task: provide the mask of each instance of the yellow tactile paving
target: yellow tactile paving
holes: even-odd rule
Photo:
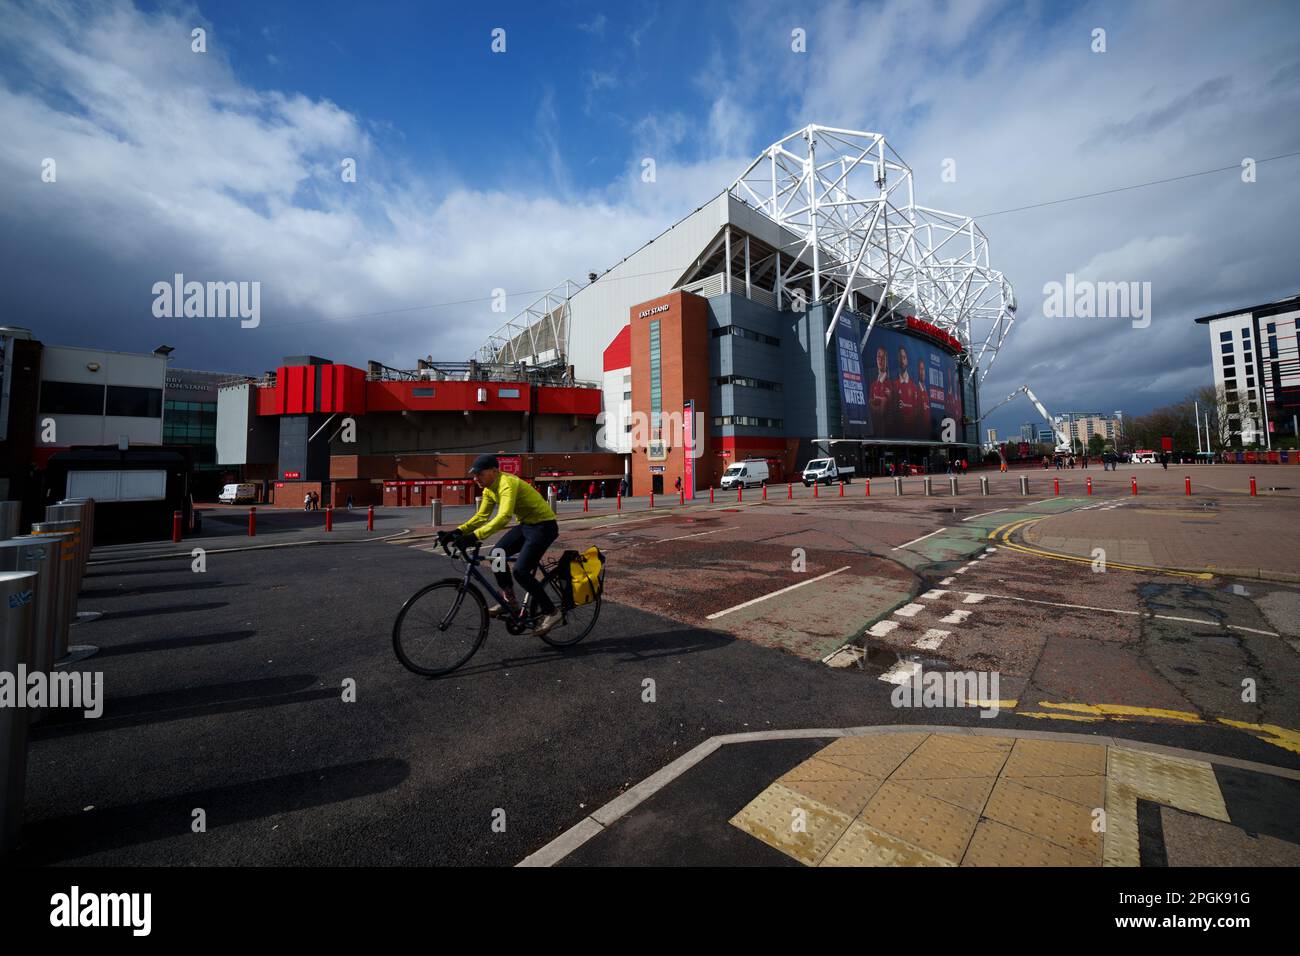
[[[1032,758],[1044,760],[1074,768],[1075,773],[1093,773],[1100,774],[1106,771],[1107,748],[1101,745],[1097,745],[1030,739],[1025,738],[1015,741],[1014,752]]]
[[[1025,787],[1054,795],[1090,809],[1104,807],[1105,797],[1105,775],[1073,776],[1048,776],[1038,777],[1028,776],[1011,778],[1004,772],[1004,778],[1008,778]]]
[[[785,781],[783,786],[794,792],[810,798],[824,805],[847,815],[850,819],[857,816],[875,794],[883,782],[882,777],[863,777],[852,781]]]
[[[997,783],[983,811],[983,816],[1067,849],[1079,851],[1099,860],[1102,849],[1101,834],[1093,831],[1094,817],[1090,809],[1051,794],[1025,787],[1014,781],[1004,779]]]
[[[884,778],[889,776],[909,757],[906,752],[875,754],[826,754],[824,751],[817,756],[834,765],[851,770],[864,775]]]
[[[1108,780],[1132,788],[1140,797],[1224,822],[1229,819],[1215,774],[1209,763],[1154,753],[1111,748],[1107,769]]]
[[[979,814],[888,781],[877,791],[859,818],[866,824],[954,863],[960,859],[979,819]]]
[[[900,765],[894,774],[902,779],[938,779],[968,777],[996,777],[1007,759],[1007,752],[960,753],[922,756],[919,750]]]
[[[1023,751],[1013,750],[1002,771],[1002,776],[1010,778],[1032,777],[1036,778],[1047,777],[1071,777],[1088,774],[1067,764],[1044,759]],[[1104,774],[1105,769],[1104,765],[1094,773],[1099,777]]]
[[[850,825],[852,817],[778,784],[773,784],[737,814],[730,822],[771,846],[808,865],[817,865]]]
[[[971,777],[969,778],[923,779],[901,779],[895,778],[892,782],[916,792],[925,794],[974,812],[979,813],[983,808],[996,782],[996,777]]]
[[[1140,860],[1136,802],[1141,798],[1220,821],[1229,820],[1212,766],[1206,762],[1119,747],[1049,740],[940,733],[908,733],[842,737],[783,775],[733,818],[730,823],[807,865],[876,866],[929,865],[1084,865],[1137,866]]]
[[[954,862],[943,858],[884,833],[859,820],[855,820],[850,827],[824,858],[822,866],[874,867],[879,866],[955,866]]]
[[[1058,846],[1039,837],[1014,829],[996,821],[982,820],[978,826],[962,861],[961,866],[1095,866],[1097,862],[1094,857]]]

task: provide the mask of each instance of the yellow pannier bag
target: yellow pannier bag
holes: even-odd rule
[[[568,575],[573,606],[579,606],[591,603],[602,593],[605,561],[603,554],[594,546],[582,552],[572,551],[565,552],[565,556],[568,560]]]

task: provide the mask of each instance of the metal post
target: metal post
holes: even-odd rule
[[[903,494],[902,477],[896,477],[893,480],[894,482],[895,496],[902,496]]]
[[[980,478],[981,496],[989,496],[989,482],[987,476],[981,476]]]
[[[958,496],[958,478],[955,476],[949,476],[950,488],[950,496]]]
[[[925,476],[923,479],[923,494],[928,497],[933,495],[932,480],[930,476]]]
[[[1020,487],[1020,495],[1025,496],[1029,495],[1028,481],[1028,477],[1023,475],[1019,477]]]
[[[21,501],[5,501],[0,503],[0,540],[7,540],[18,536],[20,532]]]
[[[431,504],[431,521],[433,527],[441,527],[443,520],[443,503],[441,499],[435,499]]]
[[[17,707],[0,707],[0,782],[0,856],[15,847],[22,824],[27,756],[27,712]],[[20,665],[30,664],[26,657],[31,633],[38,575],[30,571],[7,571],[0,574],[0,670],[16,676]],[[26,687],[18,687],[18,693],[26,693]]]

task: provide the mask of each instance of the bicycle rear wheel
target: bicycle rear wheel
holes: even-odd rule
[[[476,588],[464,586],[460,579],[447,579],[430,585],[417,592],[403,605],[394,624],[392,635],[394,650],[400,662],[411,671],[424,676],[438,676],[454,670],[469,660],[483,642],[489,625],[485,600]]]
[[[562,623],[540,638],[545,642],[554,647],[568,647],[576,644],[585,638],[591,632],[599,616],[601,604],[601,598],[598,594],[591,603],[568,608],[564,608],[563,603],[564,598],[563,591],[557,578],[553,577],[548,581],[556,607],[563,609],[564,619]]]

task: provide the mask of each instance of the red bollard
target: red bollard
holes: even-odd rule
[[[737,486],[737,503],[741,503],[743,500],[743,484]]]
[[[844,497],[844,490],[845,484],[842,480],[839,484],[839,497]]]
[[[866,477],[865,482],[865,497],[870,497],[870,479]]]
[[[174,511],[173,519],[172,540],[175,543],[179,543],[182,539],[182,511]]]
[[[793,499],[793,487],[792,483],[788,483],[788,492],[787,496],[788,500]]]
[[[1059,496],[1060,492],[1059,487],[1059,478],[1054,478],[1054,495]]]
[[[1087,495],[1092,496],[1092,480],[1090,476],[1086,480],[1086,487]]]
[[[1137,479],[1135,475],[1131,477],[1131,495],[1138,495],[1137,483]]]
[[[370,505],[368,508],[367,523],[367,530],[372,531],[374,530],[374,506]]]
[[[684,489],[679,492],[679,505],[684,506],[684,500],[685,502],[684,493]]]
[[[1191,487],[1191,480],[1190,476],[1185,476],[1185,493],[1188,497],[1192,494]]]
[[[332,531],[332,514],[333,508],[330,506],[326,508],[325,525],[325,529],[328,533]]]
[[[1250,480],[1250,496],[1257,496],[1256,478],[1252,475],[1249,480]]]
[[[584,512],[589,512],[589,495],[584,494]]]
[[[616,510],[617,511],[621,512],[621,499],[622,497],[621,492],[617,495]]]
[[[814,482],[813,486],[814,490],[814,498],[819,498],[819,483]]]
[[[762,487],[762,500],[765,501],[767,500],[767,486],[765,483]]]
[[[709,500],[711,504],[714,503],[714,488],[711,486],[709,490]]]
[[[654,493],[652,490],[649,495],[649,506],[652,510],[654,507]]]
[[[256,532],[256,508],[251,506],[249,510],[248,529],[248,536],[255,536]]]

